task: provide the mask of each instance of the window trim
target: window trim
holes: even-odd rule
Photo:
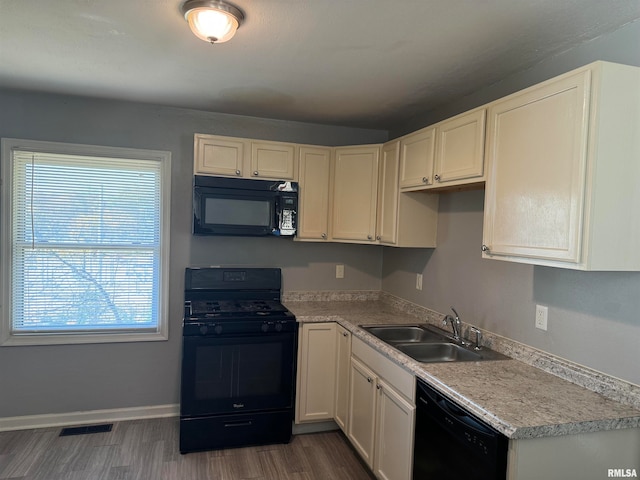
[[[53,142],[8,138],[1,139],[0,175],[0,274],[0,346],[79,344],[154,341],[168,341],[170,234],[171,181],[171,152],[167,151]],[[160,239],[159,306],[158,325],[155,332],[136,332],[131,330],[102,333],[98,332],[60,333],[32,333],[12,334],[12,247],[13,243],[12,230],[12,170],[14,150],[25,150],[37,152],[76,155],[158,161],[161,165],[161,198]]]

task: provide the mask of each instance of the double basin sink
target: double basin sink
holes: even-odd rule
[[[369,333],[419,362],[426,363],[495,360],[508,359],[504,355],[484,347],[477,349],[470,345],[457,342],[443,330],[424,324],[426,325],[361,325],[360,327]]]

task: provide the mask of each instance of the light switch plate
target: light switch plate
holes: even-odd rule
[[[336,267],[336,278],[340,279],[343,278],[344,278],[344,265],[342,264],[337,264]]]
[[[416,279],[416,289],[418,290],[422,290],[423,280],[423,275],[421,274],[417,274]]]

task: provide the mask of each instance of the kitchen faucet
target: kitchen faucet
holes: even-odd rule
[[[458,342],[464,343],[462,339],[461,332],[462,323],[456,310],[452,306],[451,309],[455,315],[455,317],[448,314],[444,317],[443,324],[445,326],[449,323],[451,323],[453,334],[453,339]]]

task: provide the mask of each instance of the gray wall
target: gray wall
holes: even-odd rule
[[[170,318],[169,341],[162,342],[56,346],[0,347],[0,417],[171,404],[179,401],[180,343],[184,268],[190,265],[233,264],[282,266],[284,270],[285,290],[380,289],[382,249],[374,246],[358,247],[353,245],[301,243],[279,238],[243,239],[195,238],[190,235],[193,133],[205,133],[326,145],[340,145],[383,142],[387,137],[387,132],[278,121],[121,102],[110,102],[91,99],[19,92],[0,91],[0,136],[52,141],[166,150],[172,152],[172,168]],[[335,277],[335,263],[345,264],[345,278],[338,281]]]
[[[403,250],[384,248],[382,289],[446,314],[451,305],[455,306],[464,321],[590,367],[640,385],[640,372],[638,356],[640,352],[640,273],[582,272],[481,259],[480,250],[482,239],[483,191],[441,194],[440,205],[438,247],[434,250]],[[391,136],[416,129],[478,105],[482,104],[595,60],[608,60],[640,66],[640,22],[635,22],[618,31],[585,44],[542,63],[529,71],[512,76],[493,86],[406,125]],[[547,305],[549,309],[548,332],[534,329],[535,304]],[[415,290],[415,273],[424,273],[424,288],[422,292]]]

